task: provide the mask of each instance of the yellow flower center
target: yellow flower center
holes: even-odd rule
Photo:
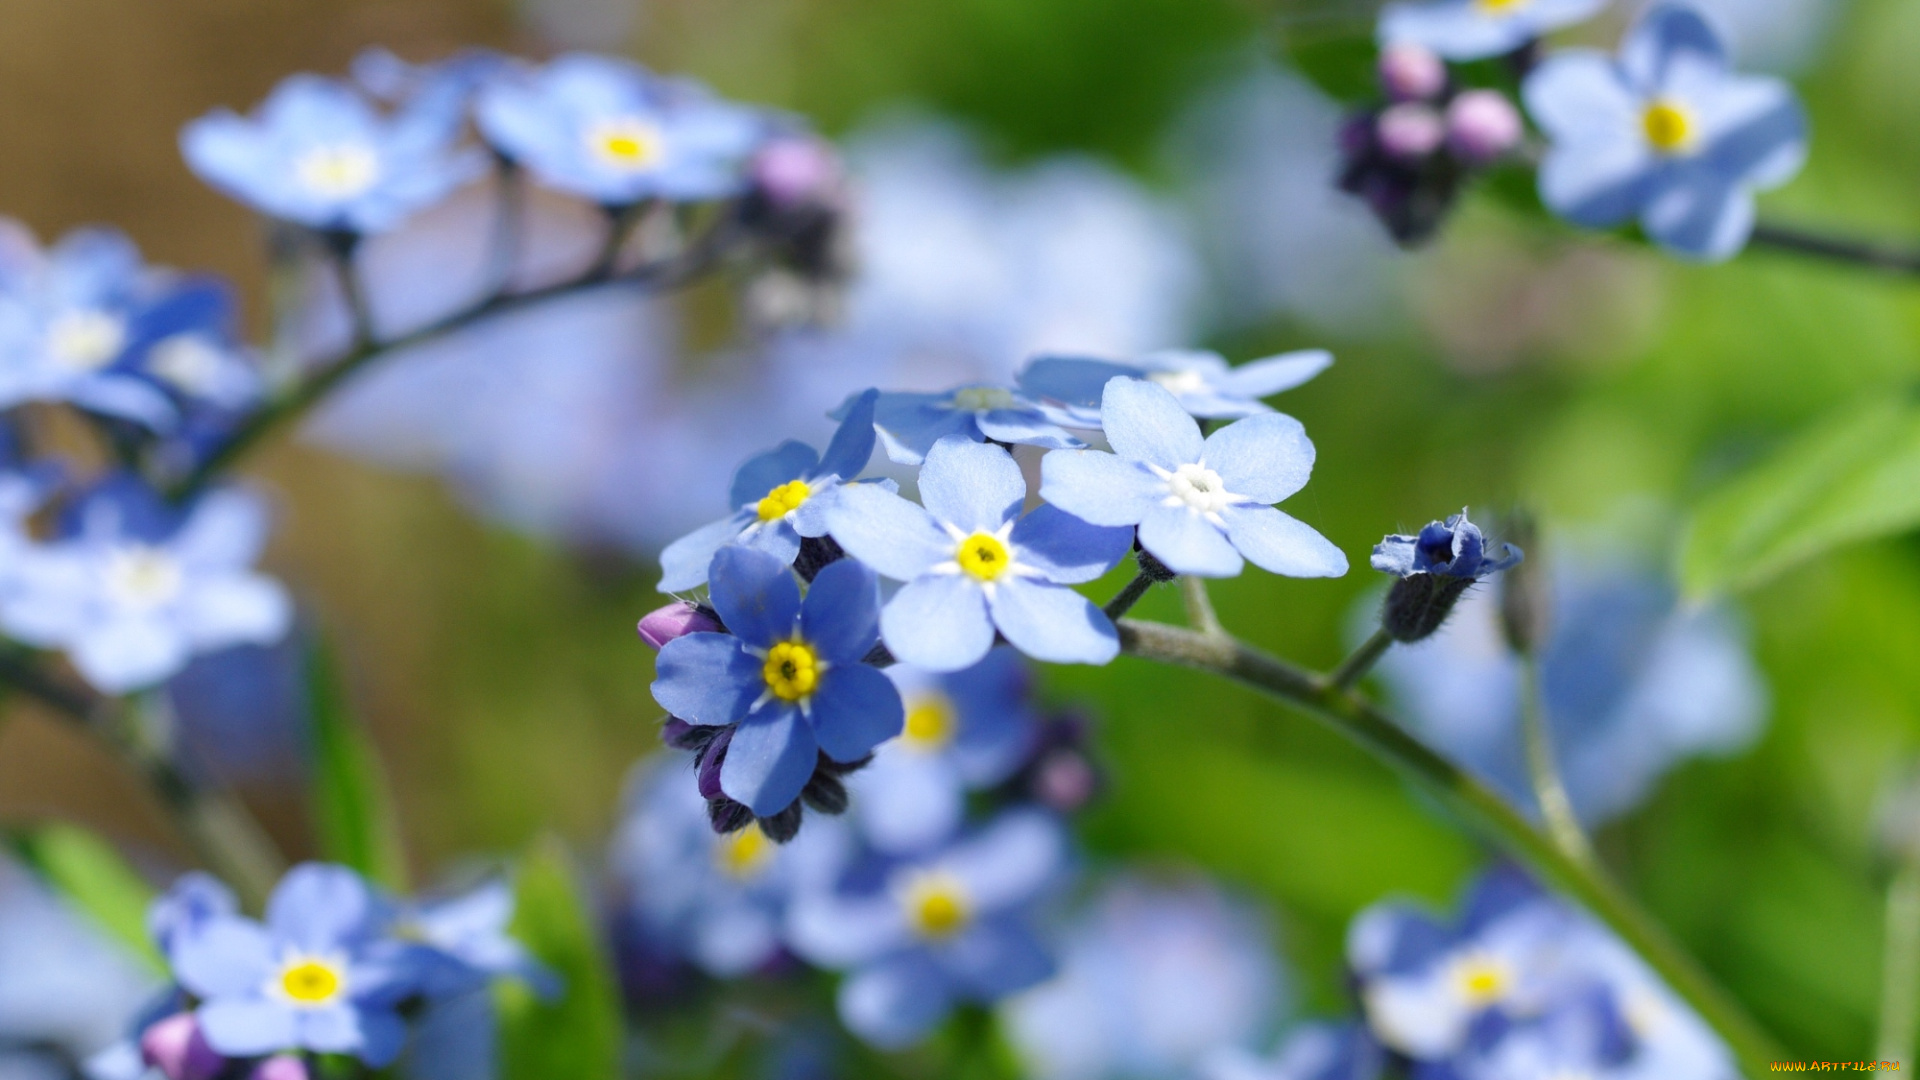
[[[811,488],[804,480],[796,479],[772,488],[758,503],[756,509],[760,522],[769,522],[781,518],[800,507],[811,496]]]
[[[955,557],[963,572],[979,581],[986,582],[994,581],[1006,573],[1011,565],[1011,559],[1006,545],[999,538],[984,532],[975,532],[960,542]]]
[[[952,741],[956,728],[956,712],[952,703],[945,695],[930,691],[911,700],[906,710],[902,740],[910,748],[925,751],[939,750]]]
[[[124,320],[99,310],[79,310],[66,312],[56,317],[48,328],[47,345],[54,359],[64,367],[79,370],[94,370],[105,366],[117,358],[126,344],[127,334]]]
[[[950,874],[935,871],[921,874],[910,880],[901,892],[909,926],[922,937],[933,940],[949,938],[964,929],[972,919],[972,905],[961,882]]]
[[[605,164],[624,171],[639,172],[656,166],[663,155],[665,145],[662,133],[656,125],[636,117],[621,117],[602,121],[590,130],[587,137],[589,148]]]
[[[817,689],[822,665],[812,648],[803,641],[797,639],[776,644],[769,649],[763,668],[763,676],[770,693],[783,701],[796,701],[809,697]]]
[[[731,835],[720,838],[714,852],[715,861],[722,873],[737,881],[750,881],[758,877],[767,867],[776,851],[760,829],[751,825]]]
[[[1481,14],[1496,17],[1511,14],[1529,4],[1532,0],[1475,0],[1475,5]]]
[[[1462,999],[1477,1008],[1484,1008],[1504,998],[1510,990],[1513,982],[1512,972],[1504,962],[1495,957],[1477,953],[1461,957],[1453,963],[1451,974],[1455,989]]]
[[[1015,398],[1011,391],[999,387],[977,386],[962,389],[954,392],[951,399],[951,405],[955,410],[976,412],[1011,408],[1015,403]]]
[[[1694,140],[1693,125],[1690,114],[1675,102],[1659,100],[1649,105],[1643,112],[1642,123],[1647,140],[1656,150],[1665,153],[1676,153],[1688,149]]]
[[[150,609],[165,604],[177,596],[184,584],[184,572],[177,560],[165,552],[145,545],[131,545],[114,552],[109,556],[104,571],[106,588],[109,594],[122,605],[137,609]]]
[[[345,981],[341,972],[334,964],[320,958],[302,957],[291,962],[281,971],[280,988],[288,999],[297,1004],[311,1006],[328,1004],[342,993]]]
[[[295,171],[301,183],[314,192],[325,197],[343,199],[357,196],[373,186],[380,174],[380,161],[371,148],[358,142],[315,147],[302,155],[295,164]]]

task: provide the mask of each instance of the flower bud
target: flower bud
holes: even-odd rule
[[[1464,509],[1460,514],[1428,524],[1416,535],[1388,535],[1374,550],[1370,563],[1375,569],[1398,576],[1388,596],[1382,615],[1382,629],[1397,642],[1415,642],[1438,631],[1460,596],[1477,580],[1509,569],[1522,562],[1522,552],[1511,544],[1490,545],[1481,530],[1472,523]]]
[[[250,1075],[250,1080],[309,1080],[309,1073],[307,1067],[299,1057],[288,1054],[280,1054],[268,1058],[261,1062]]]
[[[1042,804],[1059,813],[1072,814],[1084,808],[1098,793],[1101,785],[1100,774],[1091,761],[1076,748],[1058,748],[1044,755],[1035,765],[1031,787],[1034,798]]]
[[[1396,101],[1414,101],[1434,98],[1446,88],[1448,70],[1439,56],[1422,45],[1403,42],[1386,46],[1381,52],[1378,65],[1378,74],[1382,88],[1388,97]]]
[[[838,154],[825,140],[809,136],[793,135],[773,139],[754,157],[748,170],[757,190],[776,206],[784,209],[830,202],[837,198],[843,181],[843,172]]]
[[[640,620],[637,628],[640,638],[649,646],[657,650],[663,648],[666,643],[686,634],[696,632],[721,632],[725,629],[712,613],[689,602],[677,601],[649,613]]]
[[[1475,165],[1488,164],[1510,151],[1520,142],[1523,132],[1522,120],[1517,109],[1505,95],[1495,90],[1480,89],[1466,91],[1456,96],[1448,106],[1446,117],[1446,137],[1449,149],[1464,162]]]
[[[170,1080],[210,1080],[224,1070],[227,1060],[207,1044],[193,1012],[181,1012],[165,1018],[149,1026],[138,1039],[143,1061],[149,1066],[157,1069]]]
[[[1440,113],[1428,105],[1410,102],[1393,105],[1382,111],[1375,121],[1375,138],[1380,150],[1390,157],[1402,160],[1415,160],[1426,157],[1439,148],[1446,138],[1446,125]]]

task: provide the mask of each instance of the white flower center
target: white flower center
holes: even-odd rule
[[[1039,571],[1016,560],[1017,552],[1009,540],[1015,521],[1009,521],[990,534],[982,529],[967,534],[951,523],[941,523],[955,545],[951,560],[932,566],[932,573],[961,575],[978,584],[989,598],[1002,578],[1035,576]]]
[[[372,148],[364,143],[350,142],[315,147],[307,151],[295,162],[295,171],[300,182],[312,192],[326,198],[343,200],[362,195],[378,181],[381,171],[380,159]]]
[[[148,366],[153,374],[186,393],[204,396],[211,391],[223,364],[223,353],[201,335],[185,333],[166,338],[153,347]]]
[[[95,309],[64,311],[52,321],[47,330],[47,347],[53,359],[63,367],[79,371],[93,371],[105,366],[118,357],[126,344],[127,330],[124,320],[113,314]]]
[[[106,593],[123,607],[139,611],[151,610],[169,603],[179,595],[185,583],[185,573],[178,560],[162,549],[136,544],[115,550],[108,556],[104,572]]]
[[[1207,388],[1206,378],[1199,372],[1190,370],[1150,372],[1147,377],[1150,381],[1163,387],[1176,396],[1201,392]]]
[[[1012,392],[1003,388],[987,386],[976,386],[955,391],[950,400],[950,407],[958,411],[978,412],[1012,408],[1017,402]]]
[[[1168,494],[1164,502],[1167,506],[1184,506],[1197,513],[1212,516],[1229,507],[1249,501],[1243,496],[1230,492],[1218,474],[1201,463],[1184,464],[1171,471],[1153,468],[1167,483]]]
[[[1499,1002],[1510,994],[1516,981],[1511,966],[1499,957],[1475,950],[1461,955],[1450,961],[1447,972],[1449,987],[1458,998],[1474,1008],[1483,1009]]]

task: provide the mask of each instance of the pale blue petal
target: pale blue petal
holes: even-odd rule
[[[878,390],[869,389],[853,399],[842,422],[817,467],[816,475],[833,475],[847,481],[857,477],[865,468],[873,453],[876,440],[874,425],[875,403],[878,396]]]
[[[744,529],[736,542],[741,547],[768,555],[778,560],[784,565],[791,566],[797,557],[801,543],[801,537],[794,525],[783,519],[777,519]]]
[[[1039,569],[1048,580],[1068,584],[1077,584],[1095,580],[1117,565],[1130,548],[1134,531],[1127,527],[1105,527],[1091,524],[1057,507],[1042,505],[1016,524],[1009,537],[1016,563]]]
[[[797,799],[814,771],[819,751],[811,726],[803,721],[795,707],[765,709],[742,722],[734,731],[721,768],[721,789],[731,798],[748,806],[758,816],[771,816],[785,809]]]
[[[1041,462],[1042,483],[1039,496],[1048,503],[1091,524],[1110,527],[1136,524],[1167,495],[1167,484],[1144,465],[1100,450],[1062,450],[1046,453]]]
[[[266,924],[277,942],[292,943],[308,951],[322,953],[336,951],[372,932],[377,911],[375,900],[365,881],[355,872],[343,866],[308,862],[293,868],[280,880],[266,906]]]
[[[919,465],[933,445],[943,437],[958,435],[971,439],[978,437],[979,431],[972,414],[949,407],[950,394],[920,394],[882,393],[876,402],[875,425],[878,436],[889,458],[897,463]]]
[[[902,907],[893,896],[885,894],[848,895],[828,889],[804,891],[795,896],[787,918],[786,941],[797,954],[820,967],[843,968],[865,964],[887,954],[898,951],[910,941],[910,932],[904,922]]]
[[[1172,470],[1197,461],[1201,455],[1203,441],[1197,423],[1165,388],[1145,380],[1116,378],[1109,381],[1103,392],[1102,409],[1103,428],[1110,445],[1119,456]]]
[[[716,554],[708,575],[711,600],[725,627],[748,645],[765,648],[792,635],[802,605],[798,583],[788,563],[766,553],[736,546],[723,548]]]
[[[1017,462],[1002,448],[953,436],[942,439],[928,451],[918,479],[920,497],[926,510],[935,520],[953,525],[964,533],[996,531],[1020,509],[1026,494],[1026,483]]]
[[[361,1045],[359,1055],[365,1063],[377,1069],[392,1063],[406,1044],[407,1026],[399,1015],[385,1008],[361,1010],[359,1014]]]
[[[1644,141],[1626,136],[1605,142],[1550,146],[1542,161],[1537,180],[1540,197],[1549,209],[1574,224],[1597,229],[1610,229],[1629,221],[1645,202],[1653,180],[1656,163]]]
[[[1033,360],[1017,375],[1016,381],[1022,390],[1035,397],[1051,399],[1069,405],[1098,408],[1106,382],[1115,377],[1141,377],[1144,369],[1139,366],[1089,358],[1061,357],[1041,357]]]
[[[1229,577],[1240,574],[1244,561],[1221,529],[1201,514],[1184,506],[1157,506],[1139,526],[1139,539],[1142,547],[1176,573],[1210,577]]]
[[[250,920],[229,917],[212,920],[174,938],[170,959],[176,976],[187,989],[202,997],[221,997],[247,994],[257,989],[268,975],[274,960],[272,940],[265,929]]]
[[[1315,459],[1315,449],[1299,421],[1285,414],[1271,413],[1238,420],[1214,432],[1204,441],[1203,463],[1219,475],[1227,490],[1263,504],[1278,503],[1299,491],[1308,482]]]
[[[997,409],[975,414],[974,418],[977,428],[985,437],[1002,443],[1032,445],[1050,449],[1082,447],[1084,443],[1056,423],[1056,418],[1064,418],[1061,414],[1037,407]]]
[[[1775,78],[1725,78],[1710,95],[1704,95],[1697,103],[1703,140],[1708,144],[1701,155],[1707,164],[1723,176],[1759,190],[1783,184],[1803,167],[1807,150],[1807,118],[1804,108],[1789,84]]]
[[[955,542],[937,525],[923,508],[877,485],[859,484],[842,487],[825,513],[828,531],[844,550],[889,579],[911,582],[936,564],[953,559]]]
[[[823,658],[834,664],[852,664],[864,657],[878,640],[879,583],[873,571],[855,559],[842,559],[822,569],[816,577],[803,603],[800,621],[801,635],[818,650]]]
[[[268,577],[249,573],[230,573],[194,582],[189,593],[181,598],[177,614],[183,630],[196,652],[207,652],[241,644],[271,644],[284,636],[293,619],[293,603],[283,587]]]
[[[956,671],[976,663],[992,646],[994,630],[980,586],[962,574],[924,576],[907,584],[888,602],[881,615],[881,635],[896,659],[933,671]]]
[[[866,664],[850,664],[826,672],[811,703],[813,725],[819,748],[835,761],[849,763],[865,757],[884,741],[901,734],[904,717],[902,701],[893,683],[877,669]]]
[[[1343,575],[1348,569],[1347,559],[1342,552],[1311,527],[1271,507],[1232,507],[1222,512],[1232,544],[1251,562],[1271,572],[1294,577],[1335,577]]]
[[[811,475],[820,461],[815,450],[800,441],[788,440],[772,450],[761,453],[747,460],[736,471],[730,487],[729,505],[737,509],[752,508],[775,487]]]
[[[746,523],[737,515],[704,526],[674,541],[665,548],[660,557],[663,575],[657,589],[664,593],[678,593],[688,591],[706,583],[714,554],[723,546],[737,537]]]
[[[1485,15],[1472,0],[1422,0],[1389,4],[1381,10],[1377,33],[1381,44],[1402,43],[1419,44],[1449,60],[1468,61],[1509,53],[1535,34],[1532,24],[1517,19]]]
[[[228,1057],[251,1057],[296,1047],[297,1031],[295,1013],[289,1006],[261,999],[228,998],[205,1002],[198,1010],[196,1016],[204,1037],[213,1049]]]
[[[1536,124],[1556,142],[1610,141],[1636,133],[1641,120],[1641,99],[1622,80],[1614,61],[1604,53],[1588,49],[1570,49],[1552,54],[1528,75],[1522,86],[1522,95],[1527,111]]]
[[[1060,873],[1067,854],[1067,839],[1059,820],[1033,808],[1003,812],[977,834],[956,845],[942,861],[942,868],[956,875],[980,911],[995,912],[1021,906],[1036,898]]]
[[[360,1012],[349,1004],[342,1002],[327,1006],[299,1010],[296,1014],[296,1041],[302,1048],[327,1053],[356,1053],[364,1046]]]
[[[693,724],[710,725],[732,724],[743,718],[765,688],[761,672],[762,661],[744,651],[737,637],[727,634],[696,632],[671,640],[662,649],[656,661],[656,678],[650,689],[656,701],[672,715]]]
[[[187,639],[179,629],[149,616],[130,616],[82,628],[79,639],[68,644],[69,657],[86,680],[102,692],[118,695],[152,686],[179,672],[190,659]]]
[[[1118,654],[1118,636],[1109,618],[1089,601],[1067,587],[1023,579],[1007,579],[998,583],[990,600],[993,622],[1010,643],[1031,657],[1052,662],[1106,664]],[[972,663],[985,653],[984,648],[956,668]],[[915,660],[922,666],[934,666]]]
[[[1003,917],[979,921],[939,953],[939,958],[965,994],[981,1001],[990,1002],[1039,984],[1052,976],[1055,966],[1047,951],[1029,928],[1012,918]]]
[[[896,1050],[910,1046],[929,1034],[953,1006],[952,989],[941,971],[923,951],[905,953],[854,974],[841,985],[838,996],[839,1014],[847,1027],[866,1042],[883,1049]]]
[[[1673,252],[1708,262],[1723,261],[1740,251],[1751,232],[1755,217],[1754,197],[1746,190],[1703,171],[1691,172],[1683,181],[1669,185],[1651,200],[1642,214],[1642,225],[1651,238]]]
[[[1619,62],[1622,70],[1633,85],[1650,93],[1665,88],[1675,66],[1724,71],[1728,62],[1726,48],[1720,35],[1698,10],[1679,3],[1663,3],[1644,11],[1622,39]]]
[[[1311,380],[1330,366],[1333,359],[1329,352],[1315,349],[1297,351],[1256,360],[1231,369],[1217,381],[1220,388],[1243,397],[1262,398],[1295,388]]]
[[[923,753],[895,744],[880,748],[873,763],[852,776],[853,802],[863,832],[875,847],[890,853],[913,853],[929,849],[952,834],[964,817],[965,792],[951,762],[943,756]]]

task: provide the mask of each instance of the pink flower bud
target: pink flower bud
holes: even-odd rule
[[[1448,108],[1446,120],[1448,146],[1463,161],[1473,164],[1487,164],[1516,147],[1523,134],[1523,125],[1518,111],[1505,95],[1497,91],[1481,89],[1463,92],[1454,98]]]
[[[1387,155],[1405,160],[1414,160],[1426,157],[1440,147],[1446,136],[1446,128],[1442,117],[1436,110],[1424,104],[1404,103],[1387,107],[1375,120],[1375,133],[1378,146]]]
[[[702,612],[692,603],[677,601],[649,613],[640,620],[637,628],[639,636],[648,645],[658,651],[668,642],[686,634],[696,632],[716,632],[722,629],[721,624],[712,617]]]
[[[260,1063],[250,1075],[250,1080],[309,1080],[309,1073],[303,1061],[297,1056],[282,1054],[268,1058]]]
[[[1061,813],[1073,813],[1085,807],[1097,793],[1100,785],[1099,776],[1093,765],[1080,753],[1071,749],[1061,749],[1048,754],[1041,762],[1034,776],[1033,792],[1041,803]]]
[[[208,1045],[192,1012],[182,1012],[165,1018],[149,1026],[140,1036],[139,1044],[143,1060],[148,1065],[159,1070],[170,1080],[211,1080],[225,1068],[227,1060]]]
[[[1421,45],[1403,42],[1388,45],[1381,51],[1378,64],[1378,74],[1384,92],[1395,101],[1412,101],[1433,99],[1444,90],[1447,80],[1447,67],[1438,55]]]
[[[831,200],[837,193],[842,177],[840,158],[834,148],[824,140],[806,136],[788,136],[774,139],[755,156],[750,167],[752,177],[758,188],[778,205],[794,206]]]

